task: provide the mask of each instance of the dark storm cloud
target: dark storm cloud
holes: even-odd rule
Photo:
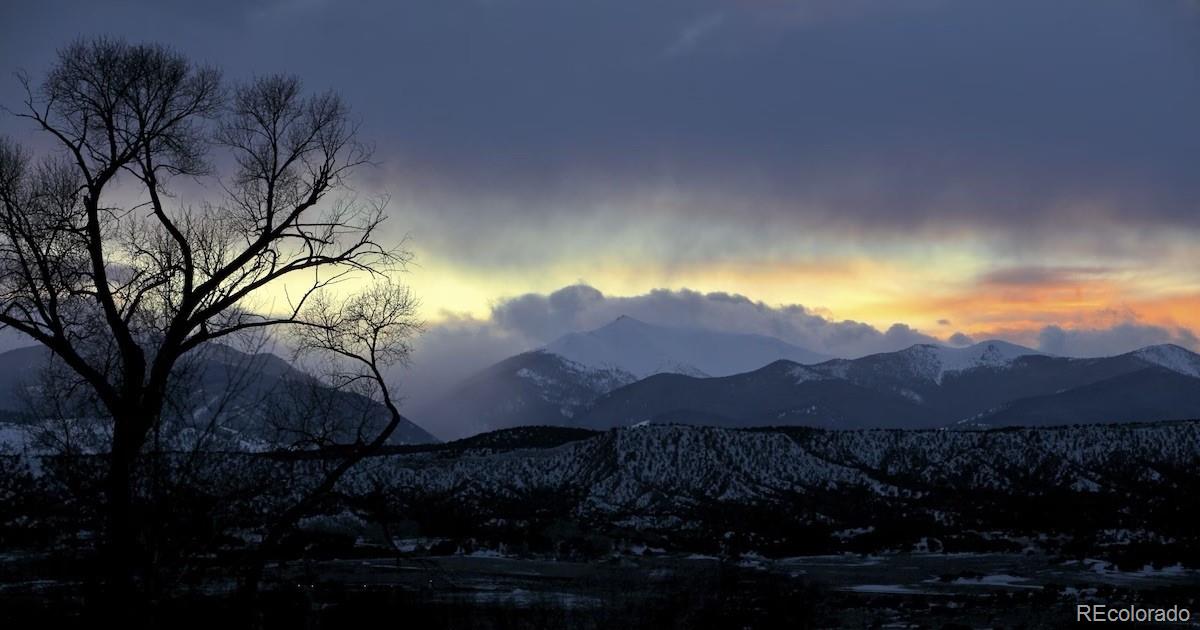
[[[241,76],[282,70],[301,73],[310,86],[339,88],[354,106],[384,165],[373,177],[417,205],[438,209],[422,219],[428,242],[470,254],[492,226],[572,214],[602,213],[616,221],[638,221],[648,210],[622,194],[640,190],[651,196],[686,190],[687,201],[649,211],[714,219],[732,212],[778,229],[927,230],[1085,231],[1099,224],[1198,224],[1200,129],[1193,117],[1200,108],[1200,19],[1187,4],[1090,0],[987,2],[910,2],[805,0],[758,3],[704,1],[628,2],[525,0],[336,3],[298,0],[250,3],[42,3],[3,10],[2,70],[43,68],[54,48],[76,35],[105,33],[161,40]],[[0,94],[11,105],[12,82]]]

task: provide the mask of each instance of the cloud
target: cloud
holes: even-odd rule
[[[301,72],[314,90],[330,86],[345,94],[383,166],[372,183],[389,189],[422,244],[488,264],[511,258],[514,247],[541,264],[560,250],[528,246],[531,240],[578,245],[579,223],[598,213],[615,226],[659,217],[727,229],[718,219],[736,208],[741,227],[768,224],[781,244],[812,232],[919,236],[918,231],[980,232],[993,239],[1011,233],[1046,250],[1061,246],[1064,235],[1108,244],[1105,227],[1148,226],[1200,230],[1193,156],[1200,150],[1200,130],[1188,115],[1200,105],[1200,79],[1191,66],[1194,25],[1171,24],[1169,3],[1036,2],[980,3],[825,0],[754,3],[690,0],[612,5],[553,1],[390,3],[372,0],[320,11],[320,19],[236,20],[229,16],[333,6],[316,0],[272,0],[258,3],[188,4],[34,3],[0,42],[0,75],[24,66],[36,73],[57,46],[44,32],[109,33],[141,38],[150,31],[193,56],[238,73]],[[719,39],[721,55],[679,54],[663,60],[663,47],[696,52]],[[0,81],[0,103],[20,103],[16,82]],[[659,244],[667,257],[689,251],[687,239]],[[297,40],[329,41],[331,46],[296,49],[285,44]]]
[[[1191,330],[1181,327],[1173,328],[1125,321],[1107,328],[1064,328],[1057,325],[1045,326],[1038,334],[1038,348],[1047,353],[1066,356],[1093,357],[1117,355],[1150,345],[1171,343],[1192,349],[1197,349],[1197,337]]]
[[[1078,282],[1108,275],[1115,271],[1112,267],[1092,266],[1066,266],[1056,267],[1034,266],[1021,266],[993,270],[982,274],[976,279],[979,284],[1013,286],[1060,284]]]
[[[788,250],[807,237],[852,250],[872,238],[906,239],[923,246],[941,234],[980,236],[978,251],[999,256],[1018,245],[1038,253],[1060,253],[1069,241],[1106,254],[1132,235],[1164,230],[1193,242],[1200,229],[1200,181],[1194,175],[1200,132],[1189,113],[1200,107],[1200,78],[1192,66],[1195,19],[1180,25],[1168,3],[1035,2],[975,3],[869,0],[816,0],[734,3],[717,0],[673,0],[612,5],[551,0],[397,3],[375,0],[337,5],[317,0],[268,0],[255,3],[84,3],[31,3],[0,41],[0,76],[23,66],[37,74],[59,44],[44,32],[155,36],[237,75],[297,71],[314,90],[330,86],[345,95],[383,167],[365,176],[370,186],[393,193],[394,222],[424,248],[480,270],[502,264],[534,270],[562,260],[602,256],[627,243],[652,264],[716,250],[727,258]],[[321,19],[230,20],[268,10],[310,17],[305,7]],[[20,103],[17,83],[2,81],[0,104]],[[0,131],[28,128],[22,121],[0,116]],[[1133,242],[1128,248],[1152,257],[1158,249]],[[295,40],[331,42],[329,46],[295,48]],[[664,59],[663,47],[692,52]],[[697,240],[722,242],[721,248],[695,247]]]
[[[947,341],[950,345],[957,346],[968,346],[976,343],[972,337],[961,332],[956,332],[948,338]]]
[[[860,356],[865,354],[895,350],[917,343],[931,343],[937,340],[903,323],[896,323],[883,332],[862,322],[829,319],[800,304],[772,306],[739,294],[720,292],[703,293],[685,288],[678,290],[658,289],[636,296],[606,296],[591,286],[580,284],[561,288],[549,294],[527,294],[502,301],[493,307],[491,321],[502,330],[521,335],[536,344],[544,344],[568,332],[598,328],[624,314],[650,323],[770,335],[815,351],[838,356]]]
[[[491,319],[499,329],[516,333],[534,342],[547,342],[564,334],[584,328],[606,317],[611,302],[598,290],[583,283],[562,288],[547,295],[532,293],[504,300],[493,308]],[[606,315],[597,315],[603,311]]]

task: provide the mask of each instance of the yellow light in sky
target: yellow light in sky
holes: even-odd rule
[[[657,261],[613,253],[562,260],[541,267],[515,266],[495,268],[457,264],[452,258],[418,250],[416,261],[401,277],[420,299],[422,318],[432,326],[451,317],[489,318],[495,303],[527,293],[546,294],[575,283],[587,283],[609,296],[632,296],[663,288],[740,294],[771,306],[800,304],[830,319],[859,321],[883,330],[895,323],[904,323],[932,335],[945,336],[957,330],[978,336],[1003,332],[1032,334],[1047,324],[1086,327],[1108,326],[1131,314],[1143,323],[1200,328],[1200,287],[1193,286],[1184,274],[1155,273],[1149,282],[1144,274],[1128,273],[1066,281],[999,286],[979,284],[979,278],[994,267],[994,262],[963,245],[875,256],[859,251],[852,254],[783,258],[664,264]],[[269,294],[269,310],[279,311],[286,304],[281,287]],[[285,284],[295,296],[310,279],[301,277]],[[362,281],[356,278],[339,286],[339,290],[351,291]]]

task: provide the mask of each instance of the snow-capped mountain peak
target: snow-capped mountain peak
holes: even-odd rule
[[[964,348],[938,348],[938,353],[944,371],[955,371],[987,366],[992,367],[1000,367],[1008,365],[1015,359],[1022,356],[1043,354],[1035,350],[1000,340],[988,340]]]
[[[1200,355],[1174,344],[1163,344],[1144,347],[1131,353],[1140,359],[1184,375],[1200,378]]]
[[[915,345],[899,353],[911,361],[912,372],[926,377],[940,384],[945,374],[979,368],[1002,368],[1011,365],[1014,360],[1022,356],[1044,354],[1035,350],[1000,340],[988,340],[967,347],[953,348],[928,344]]]

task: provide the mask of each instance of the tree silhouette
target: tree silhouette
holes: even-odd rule
[[[56,62],[40,84],[21,74],[26,96],[20,115],[46,134],[59,150],[37,161],[9,139],[0,139],[0,323],[42,343],[93,395],[111,428],[105,489],[106,542],[115,590],[135,594],[148,559],[136,508],[138,462],[151,432],[161,424],[177,365],[198,348],[235,335],[289,328],[310,349],[328,352],[359,368],[352,380],[377,386],[392,420],[372,435],[360,435],[334,472],[344,470],[386,440],[402,419],[382,380],[382,366],[405,357],[415,301],[388,274],[405,266],[410,254],[377,241],[386,200],[360,200],[352,194],[346,178],[369,160],[370,149],[358,140],[345,103],[333,92],[307,95],[296,77],[268,76],[226,88],[217,69],[199,66],[165,46],[101,39],[77,42],[60,51]],[[366,289],[340,301],[328,293],[333,283],[366,279]],[[199,185],[204,201],[186,205],[181,188]],[[319,488],[332,487],[336,474]]]

